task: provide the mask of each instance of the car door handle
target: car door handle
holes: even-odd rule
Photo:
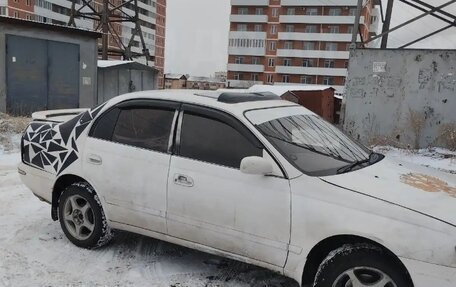
[[[175,174],[174,177],[174,182],[175,184],[184,186],[191,187],[194,185],[193,179],[192,178],[185,175],[179,174]]]
[[[100,156],[92,154],[91,153],[88,157],[88,162],[95,165],[100,165],[102,164],[102,160]]]

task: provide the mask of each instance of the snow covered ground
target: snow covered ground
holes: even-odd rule
[[[58,222],[53,222],[50,218],[50,209],[47,204],[39,201],[19,180],[16,166],[20,159],[16,144],[16,148],[7,152],[0,147],[0,286],[154,286],[172,286],[176,287],[193,286],[284,286],[297,287],[296,282],[261,268],[203,253],[146,237],[119,231],[112,243],[104,248],[90,251],[75,247],[65,238]],[[449,172],[456,173],[456,153],[440,149],[412,152],[385,147],[375,149],[390,156],[440,169]]]

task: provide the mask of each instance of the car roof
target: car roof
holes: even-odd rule
[[[149,99],[166,100],[198,105],[215,108],[239,115],[243,114],[246,110],[269,108],[284,106],[296,106],[297,104],[282,99],[278,96],[272,93],[250,93],[228,92],[209,91],[199,90],[178,90],[171,89],[167,90],[154,90],[137,92],[121,95],[110,100],[108,104],[113,105],[127,100],[140,99]]]

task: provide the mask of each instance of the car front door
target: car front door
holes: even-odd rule
[[[175,154],[171,159],[168,187],[168,204],[167,217],[168,231],[170,235],[217,249],[278,266],[283,267],[287,256],[290,233],[290,189],[289,182],[259,141],[242,123],[225,113],[197,106],[183,105],[183,110],[179,116],[178,133]],[[264,156],[274,163],[276,176],[252,175],[245,174],[240,171],[241,159],[248,156]]]
[[[177,117],[178,103],[144,100],[135,100],[122,103],[101,115],[96,121],[89,134],[85,147],[84,173],[107,204],[106,209],[108,218],[112,221],[163,233],[166,233],[166,193],[168,172],[171,155],[172,132],[174,123]]]

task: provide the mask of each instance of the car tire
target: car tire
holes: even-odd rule
[[[317,272],[313,286],[316,287],[331,287],[354,286],[370,286],[393,287],[411,287],[407,275],[397,265],[393,258],[382,249],[373,245],[367,244],[355,244],[351,245],[346,245],[333,251],[323,260]]]
[[[58,205],[59,219],[61,227],[67,238],[74,244],[79,247],[90,249],[101,247],[109,242],[112,237],[112,232],[108,224],[98,196],[90,185],[85,182],[79,182],[68,186],[62,193],[59,199]]]

